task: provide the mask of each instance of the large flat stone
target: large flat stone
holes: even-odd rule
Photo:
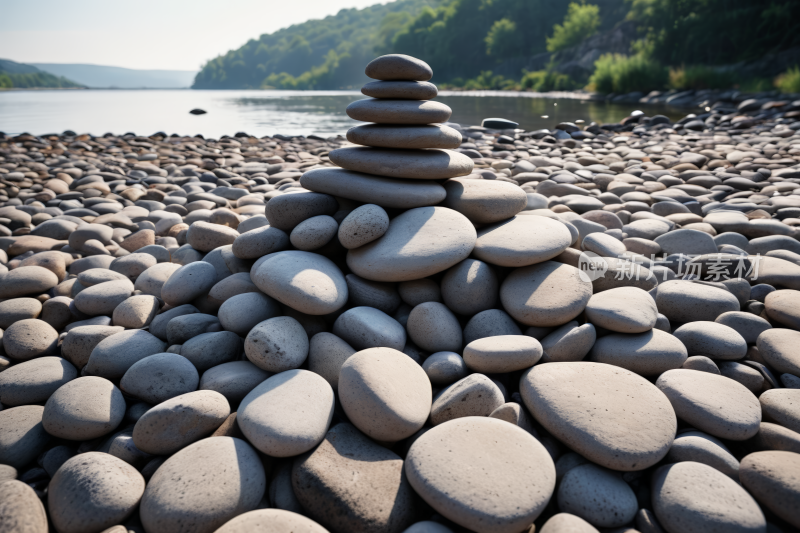
[[[331,161],[343,168],[354,171],[394,178],[417,179],[427,180],[452,178],[470,174],[474,166],[473,160],[461,153],[448,150],[435,149],[423,150],[409,150],[357,147],[335,149],[329,153]]]

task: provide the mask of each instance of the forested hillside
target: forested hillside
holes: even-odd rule
[[[0,59],[0,89],[21,88],[82,88],[83,86],[63,77],[57,76],[41,70],[31,65],[24,64],[4,59]]]
[[[363,73],[364,66],[377,55],[391,52],[394,37],[425,7],[439,5],[441,0],[401,0],[382,5],[376,5],[363,9],[344,9],[335,15],[318,20],[310,20],[249,41],[243,46],[209,61],[197,75],[193,89],[229,89],[258,88],[265,86],[280,88],[321,89],[336,89],[356,86],[366,79]]]
[[[603,88],[647,90],[656,88],[723,85],[737,83],[735,67],[720,74],[712,69],[758,59],[768,54],[800,46],[800,0],[401,0],[387,4],[340,11],[337,15],[292,26],[261,37],[208,62],[197,76],[193,88],[240,88],[325,89],[356,88],[364,81],[363,66],[375,56],[387,53],[404,53],[425,59],[434,70],[434,82],[443,85],[479,88],[575,89],[589,82],[589,74],[576,75],[567,69],[559,69],[560,51],[571,49],[594,34],[600,37],[625,21],[635,29],[629,47],[605,58],[602,64],[613,69],[627,84],[603,84]],[[518,67],[510,79],[492,75],[492,70],[538,54],[545,56],[537,71],[526,74]],[[757,83],[771,84],[772,72]],[[599,55],[598,51],[588,63],[590,69]]]

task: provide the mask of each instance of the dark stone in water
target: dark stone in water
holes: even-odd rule
[[[488,118],[483,120],[481,125],[485,128],[498,130],[511,129],[515,129],[520,125],[517,123],[506,119],[500,118]]]
[[[205,110],[197,108],[190,110],[190,114],[197,115],[202,115],[207,113]]]

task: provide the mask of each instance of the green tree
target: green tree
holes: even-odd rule
[[[556,24],[553,28],[553,36],[547,39],[547,51],[554,52],[574,46],[595,33],[600,25],[600,10],[598,6],[589,4],[579,4],[574,2],[569,4],[567,14],[562,24]]]
[[[12,88],[13,84],[11,79],[8,74],[1,72],[0,73],[0,88]]]
[[[507,18],[503,18],[494,22],[485,39],[487,47],[486,51],[487,55],[498,57],[510,57],[522,55],[524,54],[522,38],[521,32],[518,32],[516,23]]]
[[[800,3],[796,0],[629,0],[631,7],[628,18],[636,21],[653,56],[662,62],[670,65],[691,64],[720,65],[759,59],[766,54],[800,45]]]

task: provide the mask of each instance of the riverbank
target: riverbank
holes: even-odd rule
[[[0,135],[0,517],[45,533],[50,521],[58,530],[195,531],[202,533],[251,531],[260,520],[290,531],[434,531],[448,533],[485,530],[487,515],[504,532],[567,526],[680,530],[688,516],[717,530],[778,528],[787,532],[800,523],[793,501],[797,479],[800,429],[793,414],[800,386],[795,354],[800,315],[800,102],[746,100],[678,118],[637,112],[612,123],[549,122],[547,129],[500,129],[454,124],[415,126],[416,136],[397,126],[360,126],[359,148],[340,135],[206,136],[60,133],[42,136]],[[453,149],[455,153],[410,150],[425,142]],[[446,121],[450,109],[431,100],[424,104]]]

